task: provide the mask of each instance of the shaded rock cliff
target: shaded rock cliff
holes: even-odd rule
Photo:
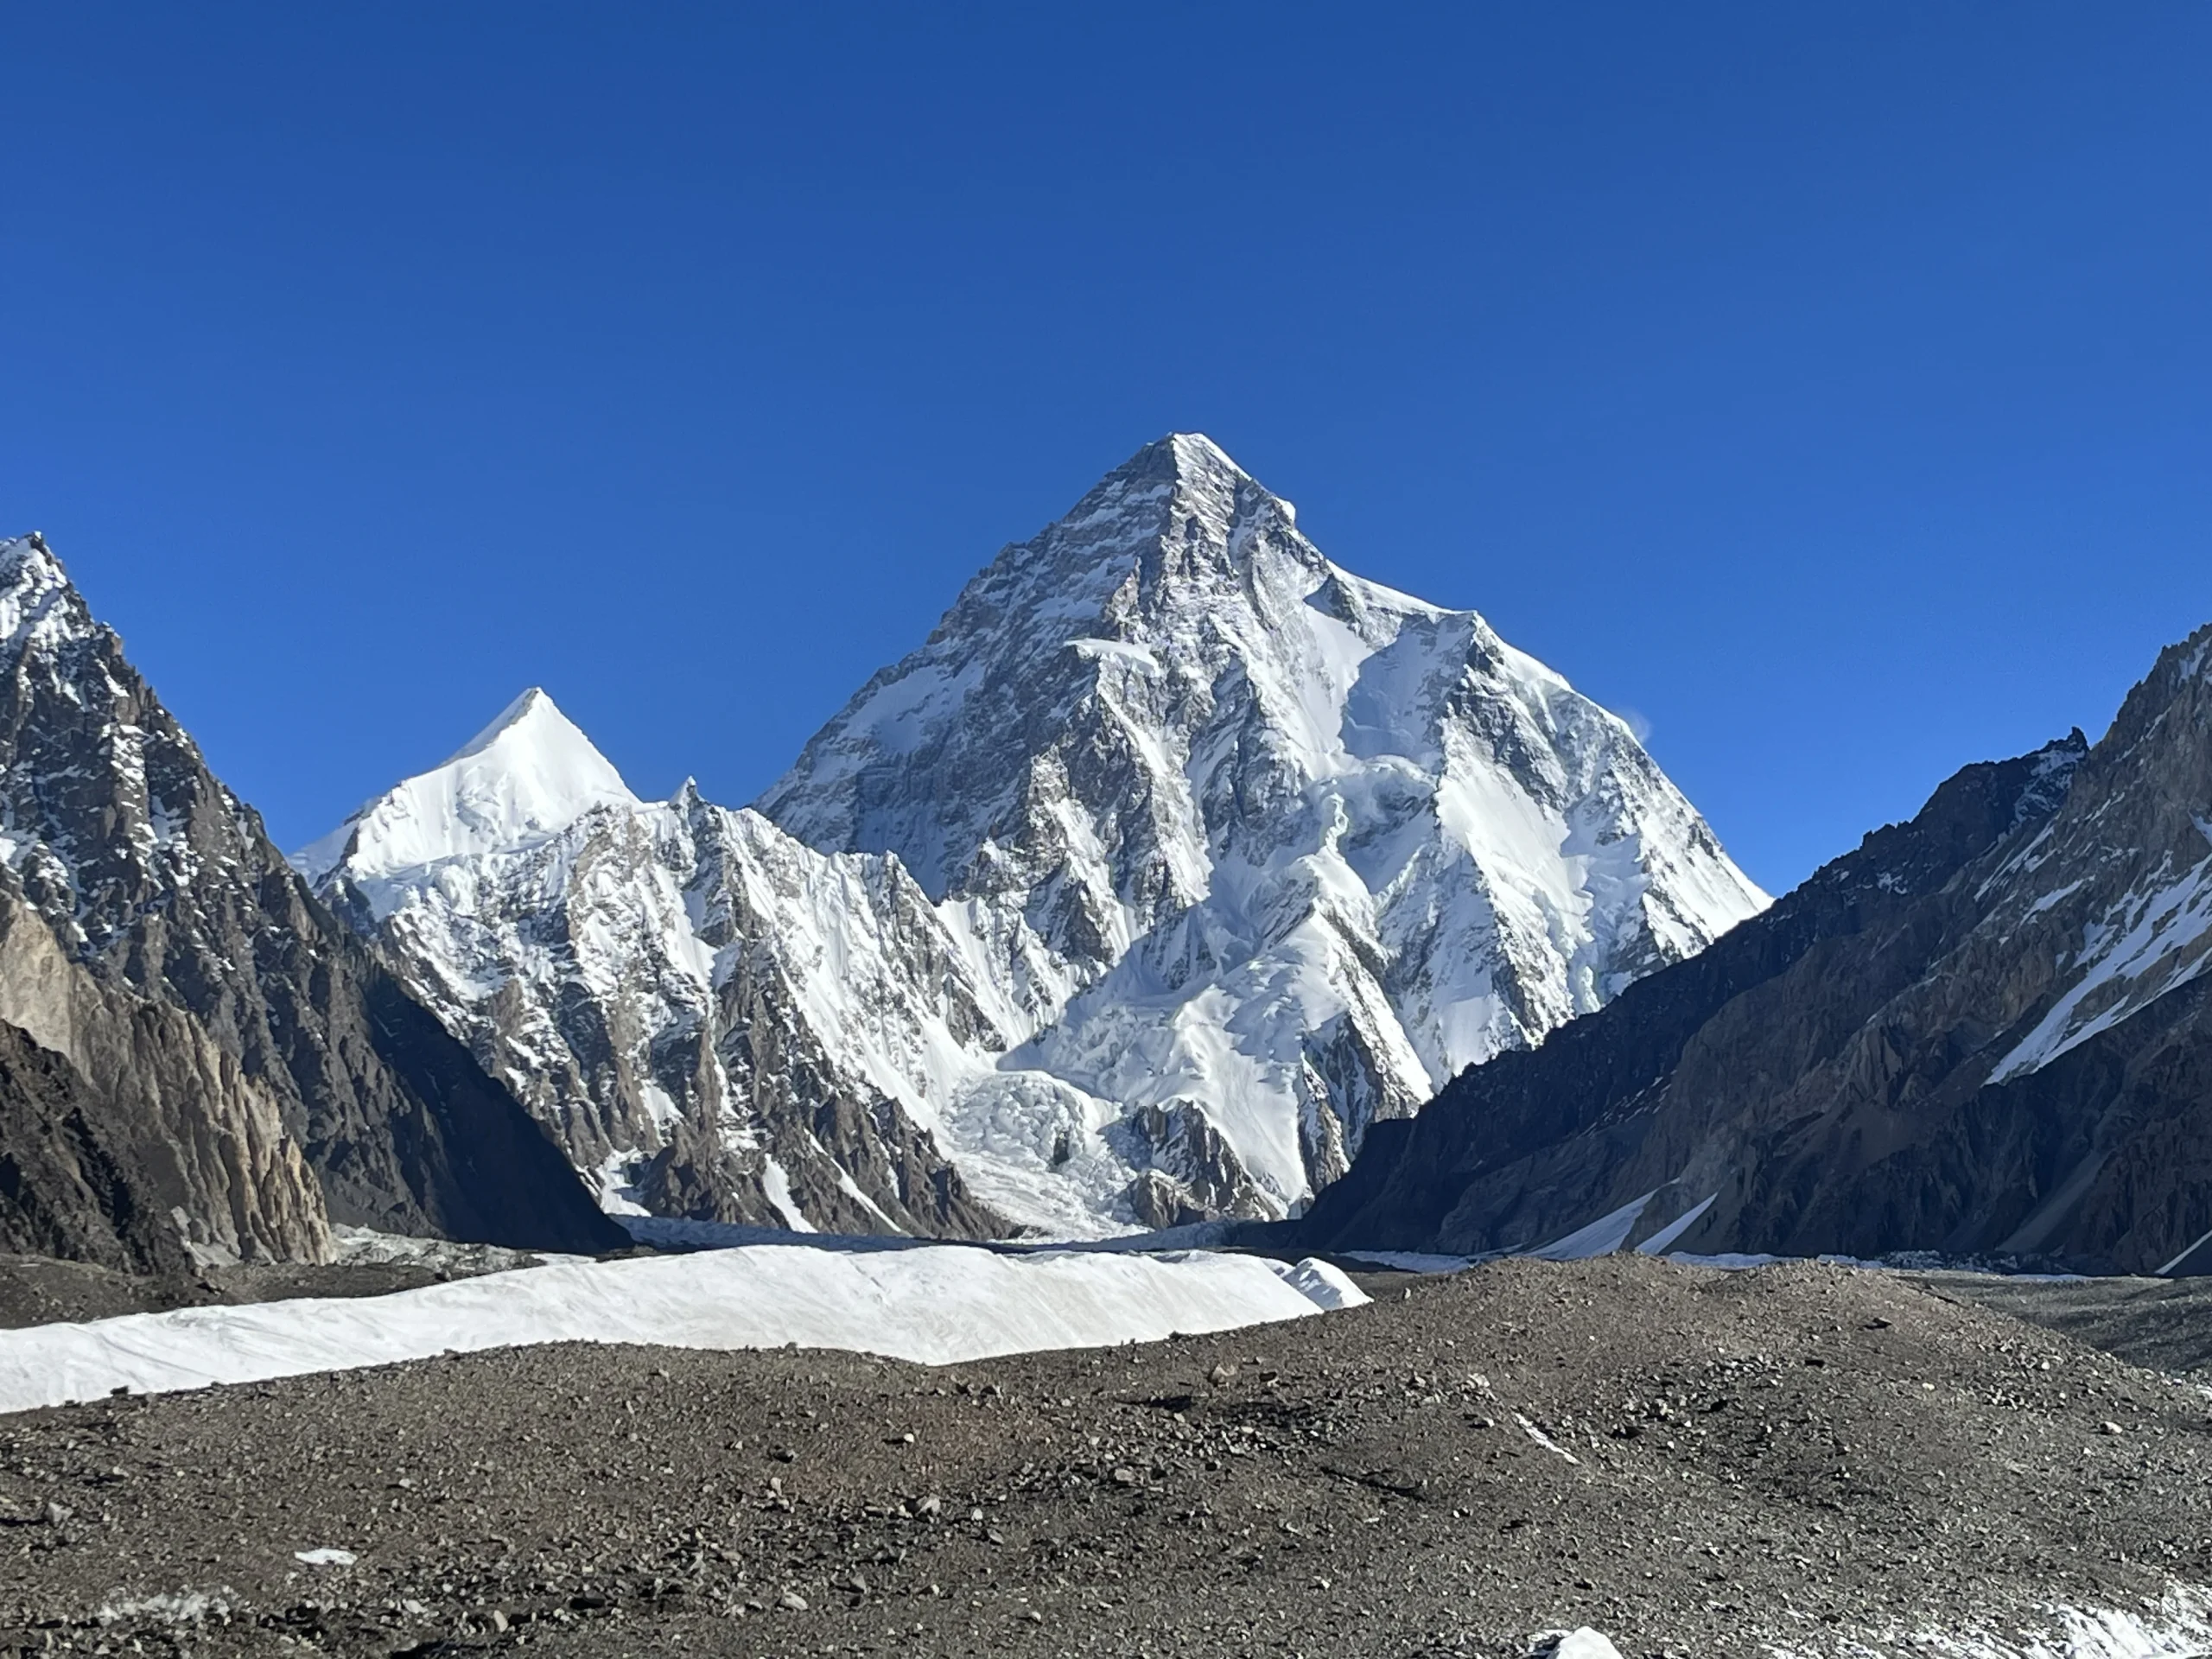
[[[2037,1257],[2131,1273],[2204,1266],[2212,1225],[2212,1034],[2204,1015],[2212,925],[2212,627],[2168,650],[2094,747],[2078,734],[2030,757],[1965,769],[1910,823],[1885,829],[1699,957],[1652,976],[1531,1052],[1503,1055],[1460,1076],[1410,1122],[1389,1125],[1304,1221],[1306,1243],[1467,1251],[1532,1248],[1573,1255],[1622,1248],[1872,1255],[1908,1249]]]
[[[537,1123],[347,931],[323,911],[127,660],[118,636],[95,620],[41,538],[0,542],[0,901],[10,942],[0,957],[0,1015],[64,1056],[97,1095],[148,1120],[139,1141],[142,1166],[157,1169],[161,1212],[183,1211],[203,1248],[312,1257],[326,1248],[326,1220],[528,1247],[591,1250],[627,1242],[598,1212]],[[49,937],[50,953],[26,937],[35,923]]]

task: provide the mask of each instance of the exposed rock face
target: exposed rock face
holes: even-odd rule
[[[135,1127],[112,1102],[95,1092],[64,1057],[38,1046],[18,1027],[0,1023],[0,1249],[10,1253],[73,1259],[135,1274],[180,1275],[190,1269],[191,1258],[177,1227],[159,1208],[160,1179],[142,1156]]]
[[[1464,1250],[1538,1246],[1876,1255],[1905,1249],[2041,1255],[2128,1272],[2206,1266],[2212,1224],[2212,1032],[2204,1015],[2212,931],[2212,627],[2166,652],[2094,748],[2079,734],[2020,760],[1968,768],[1944,785],[1913,822],[1883,830],[1699,957],[1652,976],[1529,1053],[1505,1055],[1459,1079],[1412,1122],[1372,1137],[1351,1173],[1306,1219],[1308,1243]]]
[[[14,1248],[145,1273],[175,1271],[192,1255],[204,1262],[324,1259],[330,1243],[322,1192],[285,1128],[278,1095],[245,1071],[188,1013],[103,982],[67,957],[6,873],[0,873],[0,1036],[7,1048],[0,1084],[0,1232]]]
[[[1033,542],[1007,549],[969,584],[921,651],[874,677],[753,812],[714,808],[687,787],[671,803],[643,804],[542,694],[531,694],[447,764],[400,785],[297,857],[321,894],[397,963],[427,1003],[557,1132],[612,1202],[670,1214],[940,1232],[1114,1230],[1171,1216],[1282,1216],[1340,1173],[1372,1122],[1407,1113],[1462,1065],[1540,1037],[1654,968],[1690,954],[1764,902],[1622,724],[1466,613],[1443,611],[1338,570],[1296,531],[1293,512],[1202,437],[1153,443]]]
[[[133,1141],[156,1190],[131,1197],[137,1208],[182,1213],[192,1243],[217,1252],[316,1257],[327,1249],[327,1217],[385,1229],[543,1248],[601,1249],[625,1242],[596,1211],[538,1127],[312,898],[264,836],[258,819],[212,776],[193,743],[128,663],[116,634],[96,622],[41,539],[0,542],[0,1015],[67,1058],[91,1091],[136,1125],[102,1139]]]

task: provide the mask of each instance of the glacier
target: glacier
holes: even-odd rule
[[[565,1259],[372,1297],[305,1298],[239,1306],[213,1306],[0,1331],[0,1414],[106,1397],[111,1392],[158,1393],[428,1358],[442,1353],[562,1342],[624,1343],[715,1350],[773,1348],[793,1343],[942,1365],[1010,1353],[1154,1340],[1305,1317],[1369,1300],[1345,1276],[1324,1262],[1282,1263],[1248,1255],[1195,1252],[1159,1255],[1006,1252],[969,1245],[914,1244],[892,1249],[842,1249],[830,1243],[766,1244],[630,1260]]]

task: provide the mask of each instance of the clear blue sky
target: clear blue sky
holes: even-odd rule
[[[1316,7],[57,6],[0,3],[0,527],[41,527],[219,770],[291,846],[460,743],[525,684],[542,682],[646,793],[696,773],[713,798],[750,799],[871,671],[918,643],[968,575],[1153,436],[1202,429],[1300,507],[1302,524],[1340,563],[1441,602],[1472,607],[1595,696],[1649,721],[1651,746],[1755,877],[1779,890],[1969,762],[2104,722],[2159,648],[2212,613],[2212,7],[1937,4]]]

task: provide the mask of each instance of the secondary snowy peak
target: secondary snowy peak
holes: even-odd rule
[[[615,1211],[829,1230],[995,1234],[1007,1224],[971,1200],[906,1107],[924,1100],[909,1074],[928,1072],[937,1046],[957,1052],[992,1025],[965,988],[963,951],[895,861],[829,857],[802,846],[757,814],[711,805],[688,780],[667,803],[641,803],[547,697],[531,691],[442,766],[403,783],[296,860],[327,904],[399,963],[416,995],[538,1115],[602,1205]]]
[[[324,877],[342,860],[356,883],[373,884],[444,859],[519,847],[556,834],[596,806],[639,804],[614,767],[541,689],[531,687],[513,701],[492,723],[435,769],[413,776],[359,810],[340,827],[294,855],[294,864],[312,880]]]

